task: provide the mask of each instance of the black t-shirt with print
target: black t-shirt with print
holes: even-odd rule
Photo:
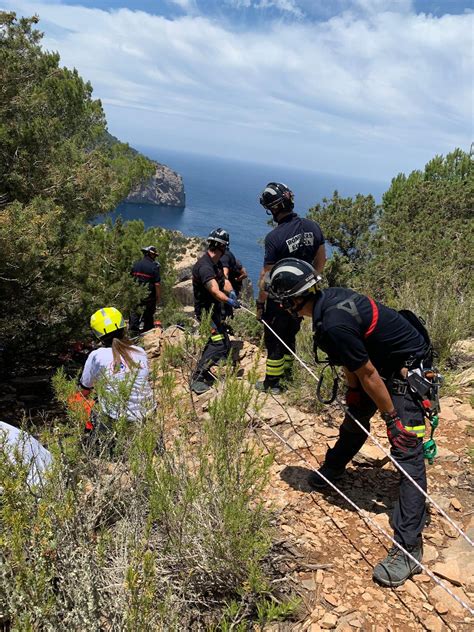
[[[290,213],[281,220],[276,228],[266,235],[265,242],[265,248],[264,265],[272,265],[285,258],[292,257],[306,261],[312,264],[317,251],[324,242],[324,238],[321,229],[317,223],[309,219],[299,217],[296,213]]]
[[[351,371],[357,370],[370,359],[380,374],[386,377],[406,364],[409,358],[421,359],[426,355],[427,346],[423,337],[402,315],[378,302],[374,302],[379,316],[375,325],[374,309],[369,298],[346,288],[330,288],[321,292],[316,300],[313,312],[313,326],[316,346],[325,352],[334,364],[344,366]],[[372,328],[370,335],[365,335]]]
[[[223,291],[225,278],[221,261],[214,263],[207,252],[194,264],[192,271],[192,280],[194,296],[194,304],[196,317],[200,320],[203,310],[209,311],[212,309],[212,320],[217,323],[221,318],[221,302],[213,297],[206,287],[206,284],[214,278],[217,282],[220,290]]]

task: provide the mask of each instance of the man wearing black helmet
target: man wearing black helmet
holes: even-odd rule
[[[318,224],[311,220],[299,217],[294,211],[293,193],[285,184],[269,182],[260,196],[260,203],[278,225],[265,237],[265,248],[264,263],[260,276],[257,304],[257,318],[266,320],[291,349],[295,349],[296,336],[300,327],[300,320],[293,317],[286,312],[272,299],[267,297],[264,286],[266,277],[276,263],[287,257],[292,257],[306,261],[314,266],[318,273],[322,273],[326,259],[323,233]],[[267,354],[265,380],[256,383],[256,389],[277,394],[281,392],[281,379],[291,379],[293,367],[293,357],[275,336],[265,328],[264,337]]]
[[[129,330],[132,335],[138,335],[140,332],[140,320],[143,320],[143,333],[154,328],[154,314],[157,306],[161,299],[161,280],[159,263],[156,261],[158,254],[155,246],[148,246],[140,249],[144,255],[142,259],[134,263],[131,272],[132,277],[140,284],[148,287],[149,291],[148,295],[140,304],[140,308],[130,314]]]
[[[196,318],[200,321],[205,312],[211,313],[211,333],[192,378],[191,389],[198,394],[206,392],[212,385],[213,379],[209,369],[221,360],[227,358],[231,348],[230,341],[222,320],[222,303],[235,309],[240,307],[237,297],[228,279],[225,278],[221,259],[229,244],[229,234],[223,228],[218,228],[210,232],[207,242],[208,248],[205,254],[198,259],[192,270],[192,277]]]
[[[339,437],[334,447],[327,451],[324,463],[318,471],[332,482],[342,477],[348,464],[365,443],[367,436],[354,420],[358,420],[366,429],[370,430],[370,421],[378,409],[385,423],[392,456],[424,491],[427,486],[422,437],[425,431],[425,417],[429,408],[436,408],[438,380],[431,381],[426,377],[436,373],[432,366],[433,355],[428,333],[416,316],[410,312],[397,312],[370,298],[346,288],[329,288],[323,291],[317,289],[319,278],[313,267],[305,262],[286,258],[274,267],[270,277],[269,292],[285,309],[298,316],[312,317],[315,345],[327,353],[330,363],[343,367],[347,383],[346,402],[347,412],[339,431]],[[422,530],[426,520],[425,498],[406,477],[401,476],[400,496],[392,517],[395,539],[419,562],[422,558]],[[373,579],[386,586],[397,587],[421,568],[395,545],[387,557],[374,568]],[[323,489],[327,483],[314,471],[307,480],[314,489]]]

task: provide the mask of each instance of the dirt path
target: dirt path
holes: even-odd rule
[[[366,524],[356,511],[332,490],[325,493],[312,492],[306,480],[311,468],[322,462],[327,447],[334,444],[342,415],[331,408],[316,416],[287,405],[285,398],[260,395],[262,407],[257,416],[250,410],[256,442],[275,455],[266,501],[276,513],[279,546],[287,552],[281,569],[302,599],[301,619],[297,622],[267,626],[266,630],[287,630],[316,632],[329,628],[338,632],[360,630],[371,632],[418,630],[474,630],[474,618],[425,574],[419,574],[397,589],[382,588],[372,581],[372,569],[392,545],[384,536]],[[474,421],[474,411],[469,403],[468,391],[464,390],[457,397],[443,397],[441,420],[437,435],[439,454],[432,466],[428,465],[429,493],[465,532],[474,538],[474,517],[472,461],[468,451],[469,433]],[[398,493],[398,473],[382,452],[368,441],[340,483],[340,488],[378,523],[391,533],[389,521]],[[451,589],[470,604],[474,604],[474,551],[434,509],[424,533],[425,548],[423,561],[432,571],[439,574]],[[254,365],[257,349],[245,341],[240,356],[244,375]],[[217,392],[213,390],[194,399],[198,413],[205,414],[208,402]],[[388,450],[388,445],[383,424],[375,420],[372,430]],[[295,451],[291,451],[274,436],[269,427],[286,439]]]

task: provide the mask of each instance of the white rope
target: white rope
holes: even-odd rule
[[[376,437],[372,435],[348,409],[339,402],[337,402],[344,412],[347,412],[350,416],[363,431],[390,460],[401,473],[410,481],[450,524],[473,548],[474,543],[469,537],[450,517],[427,493],[398,463],[395,459],[381,444]],[[320,380],[310,368],[282,339],[271,327],[267,322],[262,319],[262,322],[269,330],[286,348],[295,358],[308,372],[316,381]],[[241,304],[242,309],[255,316],[253,312]]]
[[[307,465],[311,470],[317,474],[329,485],[348,503],[361,515],[362,519],[375,528],[385,536],[412,561],[416,563],[432,580],[444,590],[472,615],[474,615],[474,610],[448,587],[425,566],[420,562],[388,533],[363,510],[332,482],[310,464],[308,460],[301,456],[296,449],[292,447],[290,443],[265,422],[261,420],[262,424],[268,428],[277,438],[293,452],[297,455],[299,459]]]
[[[364,511],[332,482],[318,471],[314,469],[307,459],[303,458],[292,445],[264,421],[260,420],[262,424],[268,428],[279,440],[298,456],[311,470],[317,474],[354,508],[367,523],[373,526],[384,535],[400,550],[410,559],[414,562],[438,585],[444,590],[472,615],[474,615],[474,610],[419,561],[379,525],[369,516],[368,512]],[[316,379],[318,379],[312,371],[307,366],[270,327],[263,319],[262,321],[269,329],[285,346],[294,356],[310,373]],[[241,304],[242,309],[255,316],[253,312]],[[210,373],[211,376],[217,381],[217,377]]]

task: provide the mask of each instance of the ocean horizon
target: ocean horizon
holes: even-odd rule
[[[206,237],[213,228],[221,227],[229,231],[232,250],[246,268],[255,287],[263,261],[263,238],[270,229],[265,209],[259,205],[259,196],[268,181],[285,182],[295,194],[295,211],[304,217],[309,209],[326,198],[330,198],[335,190],[344,197],[371,193],[378,201],[388,188],[390,183],[299,169],[248,162],[154,148],[136,147],[139,151],[151,159],[167,165],[183,177],[187,205],[183,208],[154,205],[121,203],[113,213],[113,217],[121,216],[124,220],[141,219],[147,227],[159,226],[168,229],[181,231],[187,237]]]

